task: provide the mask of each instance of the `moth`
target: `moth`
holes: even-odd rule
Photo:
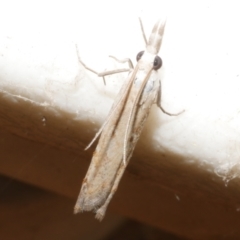
[[[80,59],[78,54],[79,62],[87,69],[103,77],[107,75],[125,71],[129,71],[129,74],[118,95],[111,109],[105,122],[87,148],[89,148],[96,139],[100,136],[96,150],[94,151],[90,166],[84,179],[82,185],[76,204],[74,208],[74,213],[85,211],[92,211],[96,213],[96,218],[101,221],[104,217],[107,208],[112,198],[118,187],[120,181],[132,154],[141,133],[145,122],[149,114],[151,106],[156,103],[163,112],[171,116],[180,114],[181,113],[173,114],[169,113],[162,108],[160,100],[161,94],[161,83],[158,75],[158,71],[162,65],[162,59],[157,55],[161,46],[165,25],[165,21],[158,21],[154,26],[148,41],[146,39],[142,23],[140,18],[140,23],[143,35],[146,45],[146,50],[138,53],[136,58],[137,63],[134,69],[130,59],[126,59],[122,61],[115,59],[121,62],[128,62],[130,69],[123,69],[100,73],[98,73],[85,65]]]

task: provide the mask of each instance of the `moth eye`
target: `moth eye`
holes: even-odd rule
[[[153,63],[153,68],[154,70],[158,70],[162,65],[162,59],[158,56],[156,56]]]
[[[142,51],[138,53],[136,57],[136,60],[139,61],[144,53],[144,51]]]

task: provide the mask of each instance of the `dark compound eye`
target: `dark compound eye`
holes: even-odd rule
[[[136,60],[139,61],[144,53],[144,51],[142,51],[138,53],[136,57]]]
[[[158,70],[162,65],[162,59],[158,56],[156,56],[154,60],[153,67],[154,70]]]

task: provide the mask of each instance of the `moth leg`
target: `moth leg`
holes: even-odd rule
[[[134,67],[130,58],[126,58],[121,60],[117,58],[114,56],[110,55],[109,57],[113,58],[114,60],[120,63],[126,63],[127,62],[129,66],[129,69],[133,69]]]
[[[125,164],[122,162],[116,175],[116,177],[110,192],[105,202],[96,212],[95,218],[99,220],[100,221],[104,218],[105,214],[105,213],[110,202],[117,189],[122,176],[126,168],[127,164]]]
[[[186,110],[183,110],[177,113],[170,113],[165,110],[161,105],[161,82],[160,80],[159,90],[157,94],[156,101],[157,106],[162,110],[162,112],[170,116],[177,116],[184,112]]]
[[[75,45],[76,47],[76,49],[78,60],[84,67],[86,69],[90,71],[100,77],[103,77],[104,85],[106,85],[105,79],[104,77],[108,75],[116,74],[122,72],[127,72],[131,70],[131,67],[130,69],[128,68],[117,69],[108,71],[100,72],[98,72],[93,69],[89,67],[81,60],[78,49],[77,45]],[[129,58],[130,62],[132,61]],[[117,59],[113,57],[115,60]]]

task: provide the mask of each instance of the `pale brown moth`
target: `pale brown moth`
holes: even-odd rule
[[[157,70],[162,66],[162,59],[157,55],[161,46],[165,25],[165,21],[158,21],[153,28],[152,32],[147,43],[141,20],[140,21],[142,32],[146,45],[146,49],[137,54],[137,64],[134,69],[130,59],[126,59],[119,62],[128,62],[131,69],[123,69],[100,73],[98,73],[85,65],[79,58],[80,63],[87,69],[103,77],[107,75],[125,71],[130,71],[130,72],[117,97],[113,105],[105,122],[87,148],[89,148],[96,139],[100,136],[99,142],[93,155],[91,163],[87,173],[83,181],[81,189],[74,209],[74,213],[85,211],[95,211],[97,219],[102,220],[104,216],[109,203],[117,189],[120,180],[132,155],[133,151],[141,133],[145,122],[149,114],[151,106],[156,103],[164,113],[175,116],[179,114],[171,114],[165,111],[161,106],[160,100],[161,94],[161,85]]]

